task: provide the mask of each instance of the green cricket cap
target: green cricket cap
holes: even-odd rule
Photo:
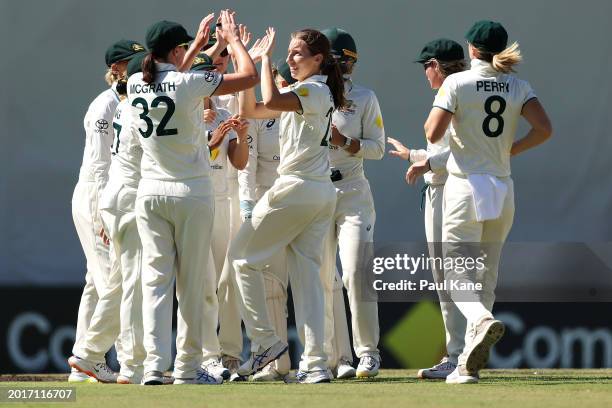
[[[500,23],[487,20],[482,20],[475,23],[468,31],[465,36],[465,37],[473,46],[486,52],[495,54],[501,52],[506,48],[508,40],[508,35],[506,30]]]
[[[354,39],[347,31],[336,27],[333,27],[320,31],[326,36],[330,42],[332,54],[336,57],[342,59],[346,59],[351,58],[357,61],[358,55],[356,45]]]
[[[283,59],[284,60],[279,60],[276,64],[278,72],[279,75],[290,85],[296,82],[297,82],[297,80],[291,76],[290,69],[286,61]]]
[[[462,46],[458,43],[452,40],[444,38],[440,38],[429,42],[423,47],[418,57],[414,62],[419,63],[424,63],[432,59],[435,59],[439,61],[449,61],[464,60],[464,51]]]
[[[142,71],[142,63],[144,59],[148,53],[144,52],[140,52],[140,53],[135,54],[130,60],[127,66],[127,75],[128,77],[134,74]]]
[[[135,41],[122,39],[111,45],[106,51],[105,55],[105,59],[106,65],[110,67],[114,63],[121,61],[129,60],[131,58],[137,53],[145,51],[144,46],[139,43]]]
[[[192,71],[208,71],[213,70],[216,68],[214,64],[212,59],[204,52],[200,52],[195,58],[191,68]]]
[[[164,55],[177,46],[182,44],[186,44],[193,40],[184,27],[178,23],[162,20],[150,26],[146,34],[146,45],[151,51],[157,55]]]

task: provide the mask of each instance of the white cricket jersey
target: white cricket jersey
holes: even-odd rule
[[[212,97],[212,101],[214,106],[222,108],[230,112],[231,115],[239,114],[239,106],[238,93],[222,95]],[[237,180],[238,174],[236,169],[229,163],[227,167],[227,179]]]
[[[211,173],[213,178],[213,182],[215,197],[218,198],[227,197],[228,193],[227,174],[227,168],[229,164],[228,159],[228,150],[230,141],[237,139],[237,133],[233,130],[230,131],[219,146],[211,151],[209,148]],[[210,131],[214,131],[220,124],[228,119],[232,116],[226,109],[215,107],[216,115],[215,120],[208,125]]]
[[[449,143],[452,134],[454,134],[454,130],[451,123],[447,129],[442,139],[435,143],[427,142],[427,146],[426,150],[422,149],[417,150],[413,148],[410,152],[410,161],[413,163],[428,159],[430,160],[430,166],[432,170],[424,174],[424,180],[426,184],[433,185],[440,185],[445,183],[448,176],[448,173],[446,167],[450,152]]]
[[[300,177],[320,180],[329,179],[330,173],[328,149],[327,145],[331,134],[331,124],[334,107],[332,94],[325,82],[327,75],[313,75],[304,81],[295,83],[281,91],[284,92],[294,92],[301,102],[302,112],[282,112],[280,119],[280,163],[278,169],[279,175],[292,175]]]
[[[383,157],[385,150],[385,135],[383,121],[378,101],[374,92],[367,88],[354,84],[348,77],[344,83],[348,107],[337,110],[333,113],[333,123],[343,135],[361,141],[360,151],[353,155],[340,146],[329,145],[329,155],[331,167],[340,171],[344,177],[358,175],[363,175],[363,159],[379,160]]]
[[[182,73],[177,71],[175,65],[164,63],[156,63],[158,72],[155,81],[149,85],[142,80],[142,72],[131,75],[128,81],[128,98],[131,105],[132,120],[131,124],[138,133],[143,152],[141,170],[142,180],[139,194],[162,194],[180,196],[200,193],[187,186],[180,188],[176,185],[166,185],[166,189],[161,187],[163,183],[158,183],[160,191],[153,191],[155,184],[147,181],[194,183],[189,181],[210,177],[209,151],[203,136],[202,114],[203,110],[203,98],[213,94],[222,81],[222,75],[215,72],[192,72]]]
[[[246,168],[238,172],[239,190],[239,199],[242,201],[246,200],[256,202],[260,195],[258,192],[264,191],[270,188],[278,177],[277,169],[280,161],[279,127],[280,119],[260,119],[258,120],[252,120],[249,129],[249,159]]]
[[[113,128],[115,131],[115,139],[112,148],[112,154],[113,156],[109,171],[109,179],[114,180],[137,189],[141,176],[140,171],[142,155],[143,154],[138,137],[138,133],[130,126],[131,116],[130,112],[131,106],[126,98],[120,102],[115,111],[113,123]]]
[[[437,94],[433,106],[453,113],[452,122],[456,133],[450,140],[451,155],[447,166],[449,173],[458,175],[481,174],[488,174],[498,177],[510,177],[510,152],[523,106],[531,99],[536,96],[529,83],[513,76],[496,71],[491,64],[481,60],[473,59],[470,70],[453,74],[447,77]]]
[[[113,142],[114,134],[112,125],[114,112],[119,102],[119,97],[114,88],[115,84],[112,87],[99,94],[91,103],[84,118],[85,138],[85,144],[82,163],[79,174],[79,181],[90,182],[96,182],[98,185],[98,191],[101,192],[108,178],[108,171],[111,161],[111,147]]]

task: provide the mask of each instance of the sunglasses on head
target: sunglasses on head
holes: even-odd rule
[[[424,71],[425,70],[431,66],[433,66],[434,62],[435,61],[429,61],[423,64]]]
[[[179,44],[178,46],[183,48],[184,50],[188,50],[189,46],[189,43],[181,43],[183,44]]]

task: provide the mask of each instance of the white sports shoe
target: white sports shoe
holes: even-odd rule
[[[260,370],[273,361],[277,359],[287,351],[288,346],[284,341],[279,340],[270,347],[264,350],[263,351],[261,346],[257,353],[252,353],[249,359],[237,369],[237,374],[241,376],[248,376]]]
[[[104,363],[97,363],[89,361],[73,355],[68,360],[69,365],[73,368],[94,378],[99,382],[106,383],[116,383],[117,381],[118,374],[114,372]]]
[[[339,379],[343,379],[354,378],[356,375],[356,371],[355,369],[349,361],[345,360],[340,360],[336,369],[336,378]]]
[[[449,361],[446,355],[439,363],[430,368],[422,369],[419,370],[417,376],[422,379],[445,379],[454,371],[457,366],[456,364]]]
[[[222,358],[222,362],[223,366],[227,368],[230,372],[230,376],[229,380],[230,382],[243,381],[247,381],[248,379],[247,377],[238,375],[237,371],[241,364],[239,359],[230,356],[224,355]]]
[[[143,377],[141,383],[143,385],[166,385],[173,384],[174,381],[174,377],[165,376],[163,372],[159,371],[148,371]]]
[[[361,358],[356,371],[356,376],[359,378],[369,378],[377,376],[379,371],[380,365],[380,361],[375,357],[366,355]]]
[[[302,384],[330,383],[331,381],[329,373],[329,370],[318,370],[316,371],[297,371],[295,378],[295,382]]]
[[[466,370],[465,366],[459,364],[446,378],[446,384],[467,384],[478,383],[479,378],[478,374],[470,373]]]
[[[260,371],[254,374],[251,380],[257,382],[278,381],[282,381],[285,376],[280,373],[274,368],[272,364],[269,364]]]
[[[201,369],[208,371],[208,373],[223,380],[229,379],[231,375],[230,370],[223,366],[220,359],[216,358],[212,358],[202,363]]]
[[[94,378],[73,368],[71,368],[71,372],[68,378],[68,382],[73,383],[97,383],[98,381]]]
[[[192,384],[211,385],[218,385],[223,383],[223,379],[215,376],[210,373],[206,370],[202,369],[198,369],[194,378],[175,378],[174,385]]]
[[[488,361],[491,347],[501,339],[505,331],[505,326],[501,321],[490,318],[484,318],[475,326],[473,339],[466,351],[465,369],[471,373],[476,373],[485,367]]]

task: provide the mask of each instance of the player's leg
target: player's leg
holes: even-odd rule
[[[195,379],[198,374],[202,358],[202,327],[209,327],[216,335],[217,308],[216,285],[216,278],[212,269],[203,267],[207,265],[210,251],[210,243],[214,213],[214,197],[209,197],[167,198],[171,204],[175,243],[177,254],[176,290],[178,304],[177,319],[177,332],[176,345],[177,353],[174,365],[174,377],[183,382]],[[203,310],[211,311],[203,315]],[[217,378],[217,384],[223,381]]]
[[[337,361],[335,371],[336,378],[343,379],[355,377],[356,373],[353,363],[353,355],[350,342],[346,311],[344,298],[342,277],[341,277],[337,268],[335,268],[335,275],[333,293],[333,307],[334,323],[333,348],[337,354]]]
[[[337,239],[335,218],[333,216],[329,229],[325,237],[323,248],[320,272],[320,277],[324,293],[325,321],[325,352],[327,356],[327,364],[333,371],[337,366],[339,357],[338,351],[335,347],[334,334],[335,321],[334,308],[334,281],[336,268]],[[302,345],[304,342],[304,332],[302,327],[298,331]]]
[[[456,368],[458,357],[464,349],[465,344],[466,320],[457,307],[444,292],[439,292],[440,307],[445,328],[447,355],[437,364],[430,368],[419,370],[418,375],[421,378],[444,379]],[[427,189],[424,215],[426,236],[428,244],[430,258],[437,259],[443,259],[442,248],[443,195],[444,185],[432,185]],[[444,283],[444,268],[438,268],[439,264],[435,261],[432,266],[432,271],[435,283]]]
[[[171,358],[171,342],[176,253],[174,241],[174,226],[168,221],[169,215],[164,196],[147,196],[136,199],[136,213],[138,230],[142,244],[142,266],[141,273],[143,304],[143,344],[146,351],[146,357],[144,363],[144,383],[148,385],[161,385],[163,381],[163,372],[170,368]]]
[[[298,381],[312,383],[329,381],[327,358],[324,348],[325,336],[325,317],[324,296],[322,284],[320,277],[321,259],[324,238],[328,231],[335,205],[335,191],[330,188],[326,194],[323,185],[319,194],[321,204],[315,217],[302,232],[294,238],[287,248],[287,265],[295,304],[296,322],[297,327],[304,327],[304,349],[299,366]]]
[[[336,213],[340,215],[337,222],[339,230],[338,234],[339,250],[344,284],[347,289],[351,314],[353,337],[353,344],[355,353],[360,360],[356,373],[358,377],[371,377],[377,375],[380,364],[380,356],[378,348],[379,334],[378,306],[376,302],[363,299],[362,285],[366,283],[365,277],[367,262],[373,254],[373,239],[375,216],[373,201],[368,181],[364,179],[348,183],[340,188],[344,191],[339,197]]]
[[[206,370],[209,374],[217,378],[228,379],[230,375],[229,370],[225,369],[221,362],[221,348],[217,333],[219,309],[219,305],[216,293],[217,277],[216,277],[212,247],[211,245],[204,278],[205,279],[203,297],[204,298],[202,314],[203,318],[202,325],[202,369]],[[210,296],[212,290],[216,296]],[[215,207],[215,217],[216,215],[216,205]]]

